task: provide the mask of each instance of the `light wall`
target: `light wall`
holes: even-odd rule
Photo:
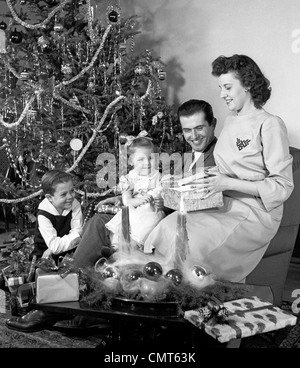
[[[228,112],[224,102],[219,97],[219,89],[216,79],[211,76],[211,62],[219,55],[229,56],[235,53],[248,55],[256,61],[271,83],[272,89],[272,96],[265,106],[266,110],[281,117],[285,121],[289,134],[290,144],[300,149],[300,0],[294,0],[176,0],[121,0],[121,5],[124,15],[139,14],[143,32],[136,39],[140,47],[149,49],[166,63],[167,79],[162,85],[169,103],[177,105],[190,98],[198,98],[207,100],[211,103],[218,121],[217,135],[222,127],[222,123]]]

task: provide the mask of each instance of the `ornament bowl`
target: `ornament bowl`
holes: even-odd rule
[[[119,310],[125,313],[132,313],[145,316],[154,315],[159,316],[178,317],[179,313],[178,304],[177,302],[154,302],[139,300],[131,299],[120,297],[113,297],[112,300],[112,308],[115,310]]]

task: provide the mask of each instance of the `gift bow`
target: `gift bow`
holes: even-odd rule
[[[130,135],[122,136],[122,138],[126,139],[125,147],[126,146],[130,146],[132,143],[134,139],[142,137],[146,138],[150,140],[153,140],[149,137],[145,137],[149,134],[148,133],[146,130],[144,130],[140,132],[136,137],[132,135]]]
[[[70,272],[74,271],[73,260],[72,258],[67,256],[63,257],[59,257],[59,261],[57,266],[54,260],[50,255],[49,257],[43,258],[40,259],[37,264],[37,267],[41,268],[43,271],[48,272],[54,272],[52,271],[58,272],[58,274],[62,277],[60,278],[65,278]]]
[[[200,315],[203,320],[204,324],[205,323],[209,321],[213,322],[214,321],[217,323],[224,323],[228,317],[229,313],[228,309],[221,304],[211,300],[211,301],[208,302],[207,306],[199,308],[198,310]]]

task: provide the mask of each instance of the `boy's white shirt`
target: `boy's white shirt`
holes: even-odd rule
[[[80,204],[75,198],[70,209],[63,211],[62,216],[65,216],[72,210],[71,228],[70,232],[62,237],[58,237],[56,229],[53,226],[50,220],[43,215],[39,215],[37,219],[38,223],[38,227],[41,234],[48,248],[53,254],[58,254],[70,250],[75,247],[73,246],[72,241],[77,238],[81,235],[82,231],[83,218]],[[40,204],[38,209],[43,210],[50,213],[54,215],[60,215],[56,209],[46,197]]]

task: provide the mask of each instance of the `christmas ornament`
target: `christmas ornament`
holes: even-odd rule
[[[143,277],[143,273],[139,270],[135,270],[131,272],[125,276],[127,281],[131,282],[134,281],[135,281]]]
[[[6,35],[3,29],[0,29],[0,53],[6,53]]]
[[[124,42],[123,42],[119,44],[119,51],[121,55],[124,55],[126,53],[127,49],[126,43]]]
[[[145,74],[146,70],[144,66],[140,65],[139,65],[135,67],[134,71],[136,75],[141,75]]]
[[[101,272],[105,269],[103,268],[109,267],[109,264],[106,258],[104,257],[103,257],[99,259],[95,264],[94,268],[95,272]]]
[[[63,31],[64,28],[62,24],[60,23],[55,23],[54,26],[53,31],[58,33]]]
[[[30,73],[28,69],[24,69],[20,74],[20,79],[23,81],[28,81],[30,78]]]
[[[119,22],[120,13],[115,9],[110,11],[109,11],[107,15],[108,21],[113,24],[115,24]]]
[[[48,39],[44,36],[40,36],[38,39],[38,45],[43,49],[44,49],[49,46],[49,42],[50,43]]]
[[[41,165],[37,167],[36,170],[36,174],[39,178],[43,178],[42,177],[48,170],[48,168],[43,165]]]
[[[27,117],[31,119],[35,119],[37,117],[38,111],[34,109],[29,109],[27,112]]]
[[[10,35],[10,41],[13,43],[17,44],[21,43],[21,42],[23,38],[22,33],[17,31],[18,30],[14,30]]]
[[[70,75],[72,73],[72,69],[70,64],[65,64],[61,66],[61,72],[66,75]]]
[[[3,21],[1,21],[0,24],[0,29],[5,30],[7,28],[7,24]]]
[[[105,267],[102,273],[102,277],[106,279],[107,278],[114,277],[112,278],[117,278],[119,277],[119,273],[115,267],[109,266],[107,267]]]
[[[192,273],[200,279],[201,279],[201,280],[205,278],[208,274],[205,268],[201,266],[195,265],[192,270]]]
[[[53,7],[57,5],[58,4],[56,0],[45,0],[49,7]]]
[[[82,149],[83,145],[83,143],[80,139],[76,138],[73,138],[70,142],[70,146],[74,151],[78,151]]]
[[[181,272],[177,269],[170,269],[165,275],[165,277],[173,282],[176,286],[180,284],[182,280],[183,276]]]
[[[20,0],[20,5],[26,5],[26,0]]]
[[[150,280],[158,280],[163,273],[163,271],[162,267],[159,263],[155,262],[149,262],[144,266],[143,271],[144,276]]]
[[[166,72],[162,70],[158,70],[158,78],[161,80],[165,80],[166,78]]]

